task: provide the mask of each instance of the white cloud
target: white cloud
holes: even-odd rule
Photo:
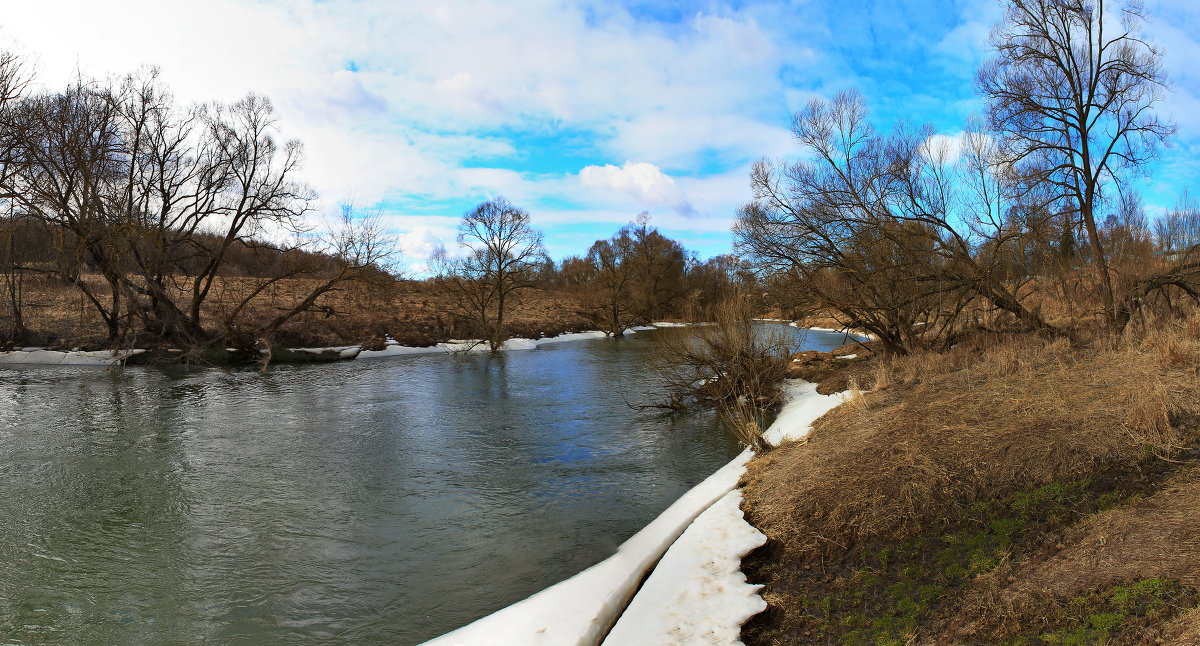
[[[606,145],[616,156],[647,160],[670,169],[692,170],[701,164],[709,154],[727,162],[739,163],[764,156],[777,156],[793,151],[796,147],[790,130],[739,115],[703,114],[682,114],[657,112],[642,114],[633,119],[616,123],[616,134]]]
[[[955,163],[960,159],[968,134],[964,132],[959,132],[952,135],[935,134],[927,138],[922,145],[924,154],[934,161],[942,161],[946,163]]]
[[[398,237],[402,252],[407,256],[422,259],[428,259],[436,253],[448,251],[448,246],[444,240],[445,232],[436,232],[433,227],[421,226]],[[449,237],[453,242],[453,236]]]
[[[595,189],[620,192],[635,199],[638,203],[654,206],[667,206],[688,214],[694,210],[684,194],[676,184],[673,178],[665,174],[656,165],[645,162],[627,162],[621,167],[609,164],[602,166],[588,166],[582,169],[579,174],[580,181],[584,186]]]
[[[233,100],[252,90],[274,98],[285,133],[306,142],[306,177],[330,204],[353,198],[361,203],[393,195],[446,195],[463,189],[508,190],[519,181],[495,174],[457,172],[465,159],[489,159],[521,152],[510,138],[560,125],[589,134],[615,159],[640,159],[681,168],[695,168],[697,155],[713,151],[735,158],[760,155],[767,127],[749,117],[781,91],[777,74],[781,54],[770,35],[748,13],[699,13],[672,27],[637,19],[620,7],[532,0],[497,3],[484,0],[450,0],[434,4],[363,0],[337,3],[215,0],[203,3],[166,3],[153,0],[74,1],[56,4],[55,13],[72,15],[72,21],[49,20],[45,4],[8,2],[0,30],[37,59],[41,79],[48,88],[62,86],[77,67],[97,77],[127,72],[147,63],[162,66],[164,79],[183,101]]]

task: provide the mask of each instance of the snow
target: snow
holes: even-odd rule
[[[716,325],[716,322],[676,322],[656,321],[651,324],[653,328],[672,328],[685,327],[708,326]]]
[[[444,353],[448,351],[441,344],[425,347],[402,346],[392,340],[383,350],[364,350],[359,353],[358,358],[364,359],[429,354]]]
[[[338,346],[311,348],[287,348],[286,350],[293,352],[300,352],[318,355],[330,352],[338,352],[339,358],[346,359],[353,358],[361,352],[361,346]]]
[[[848,393],[836,393],[829,395],[822,395],[816,392],[817,384],[798,379],[792,379],[783,381],[782,389],[784,393],[785,403],[772,425],[763,433],[764,440],[772,446],[777,446],[784,442],[801,439],[811,431],[812,423],[830,410],[846,400]]]
[[[125,351],[82,351],[78,350],[66,351],[57,351],[40,348],[21,348],[23,349],[6,352],[0,352],[0,363],[9,364],[75,365],[86,366],[99,366],[108,367],[122,362],[131,356],[143,353],[144,349],[136,349]]]
[[[517,603],[452,632],[427,642],[426,646],[576,646],[596,644],[626,607],[646,572],[656,564],[663,554],[698,516],[735,487],[753,453],[747,450],[682,496],[657,518],[619,547],[616,554],[570,578]]]
[[[835,358],[838,359],[848,360],[857,358],[857,353],[851,353],[853,354],[840,355],[836,355]]]
[[[748,584],[741,570],[741,558],[766,542],[766,536],[745,521],[741,508],[742,492],[736,489],[724,496],[700,515],[668,550],[604,641],[605,645],[685,646],[690,645],[739,644],[740,627],[751,617],[765,609],[767,604],[758,594],[759,585]]]
[[[607,333],[600,331],[588,331],[584,332],[559,334],[558,336],[541,338],[536,341],[538,345],[584,340],[608,338]]]
[[[452,353],[485,353],[490,351],[490,345],[484,340],[453,340],[426,347],[412,347],[400,345],[389,338],[383,350],[362,350],[357,357],[366,359],[425,354]],[[568,342],[601,339],[609,336],[603,331],[585,331],[574,333],[566,333],[551,337],[545,337],[537,339],[519,338],[508,339],[501,346],[500,351],[509,351],[532,350],[543,345]],[[656,328],[640,326],[625,331],[625,335]]]
[[[813,331],[828,332],[832,332],[843,333],[852,332],[847,328],[837,329],[821,327],[806,327],[802,329],[805,329]],[[796,322],[789,324],[794,327],[800,327]]]
[[[740,558],[764,542],[762,534],[746,523],[740,510],[741,494],[735,487],[753,454],[747,450],[683,496],[646,527],[620,546],[614,556],[530,597],[450,633],[426,642],[426,646],[572,646],[598,643],[610,625],[613,629],[603,644],[638,645],[736,644],[741,625],[766,606],[740,571]],[[784,381],[785,406],[763,436],[772,446],[807,436],[814,421],[845,400],[846,394],[819,395],[815,384],[799,380]],[[638,584],[650,568],[655,569],[639,591]]]

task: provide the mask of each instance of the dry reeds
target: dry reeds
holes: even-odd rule
[[[736,295],[718,305],[714,324],[665,331],[657,344],[653,367],[666,385],[666,401],[658,405],[673,408],[683,408],[696,403],[717,405],[727,426],[743,445],[758,450],[764,448],[761,438],[764,412],[779,401],[779,382],[788,375],[790,343],[783,335],[765,332],[753,324],[754,302],[744,295]]]

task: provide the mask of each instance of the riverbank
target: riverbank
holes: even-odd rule
[[[837,355],[799,357],[796,370],[820,381],[819,391],[847,390],[847,402],[819,420],[810,436],[754,458],[744,481],[746,518],[769,538],[765,546],[744,559],[749,582],[761,585],[768,609],[748,622],[741,635],[748,646],[795,644],[1196,643],[1200,640],[1200,480],[1195,469],[1200,453],[1200,319],[1194,319],[1100,347],[1073,347],[1065,340],[977,337],[946,353],[895,358]]]
[[[286,322],[269,341],[274,347],[328,347],[357,345],[369,349],[381,349],[388,337],[405,346],[423,347],[470,336],[468,329],[451,314],[456,310],[450,293],[428,281],[397,280],[384,285],[362,285],[326,294],[313,308]],[[23,322],[28,331],[28,338],[15,340],[2,350],[33,346],[58,351],[97,351],[111,348],[102,319],[74,286],[46,277],[29,277],[24,286]],[[238,331],[262,329],[270,320],[293,307],[319,280],[285,279],[256,295],[239,313],[236,325],[228,329],[222,321],[257,287],[259,280],[224,276],[214,284],[213,293],[201,311],[209,333],[225,335],[230,345],[249,346],[259,340]],[[521,292],[512,304],[507,317],[510,337],[539,338],[596,328],[592,315],[573,292],[548,289],[532,289]],[[120,345],[162,351],[171,346],[157,344],[150,335],[137,333]],[[100,280],[95,277],[86,277],[90,283]]]
[[[430,646],[613,645],[665,646],[678,643],[735,643],[743,622],[765,608],[755,585],[748,585],[739,563],[742,557],[763,543],[765,537],[743,519],[739,486],[753,453],[747,450],[685,494],[645,528],[620,546],[612,557],[522,601],[424,644]],[[803,439],[814,421],[844,400],[843,395],[819,395],[814,384],[792,379],[784,385],[785,404],[765,435],[773,444]]]
[[[453,339],[427,346],[408,346],[388,337],[379,349],[369,351],[358,345],[308,348],[280,348],[249,351],[233,348],[210,350],[191,357],[185,357],[180,349],[169,348],[154,350],[141,349],[85,350],[77,348],[69,350],[54,350],[42,347],[20,347],[0,352],[0,364],[59,365],[110,367],[131,364],[175,363],[182,361],[223,365],[261,362],[290,363],[322,363],[360,359],[370,359],[431,354],[490,353],[490,346],[484,341],[476,339],[464,340]],[[608,338],[607,332],[588,330],[538,338],[509,338],[501,346],[499,351],[514,351],[531,350],[549,344]],[[634,326],[624,331],[623,336],[665,327],[676,327],[687,324],[665,323],[642,326]]]

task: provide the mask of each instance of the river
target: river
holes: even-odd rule
[[[650,332],[617,341],[605,339],[551,344],[492,357],[477,355],[425,355],[312,366],[273,366],[268,372],[0,366],[0,643],[71,645],[148,644],[413,644],[451,630],[571,575],[602,559],[688,489],[736,455],[738,448],[708,412],[671,416],[629,406],[646,401],[655,380],[646,363],[657,333]],[[843,343],[842,334],[811,332],[801,338],[807,349],[829,349]]]

